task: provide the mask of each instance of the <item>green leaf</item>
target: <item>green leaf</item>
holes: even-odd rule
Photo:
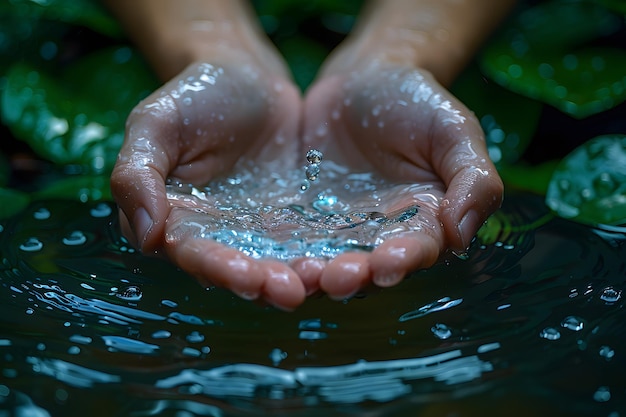
[[[550,182],[546,197],[546,204],[555,212],[562,217],[593,225],[599,224],[620,225],[626,223],[626,135],[608,135],[595,138],[577,148],[562,160],[556,169]]]
[[[607,110],[626,100],[626,78],[623,70],[626,66],[626,49],[585,45],[620,28],[620,18],[604,8],[593,3],[557,1],[539,5],[524,12],[498,37],[486,47],[481,57],[481,65],[485,73],[496,82],[513,91],[531,98],[543,101],[574,117],[581,118]]]
[[[558,161],[549,161],[535,166],[531,166],[522,163],[506,165],[499,168],[499,172],[502,179],[506,186],[515,188],[519,190],[529,191],[541,195],[545,195],[548,189],[550,181],[556,168]]]
[[[293,36],[279,43],[278,46],[289,66],[291,70],[297,85],[304,91],[311,83],[315,77],[318,70],[329,52],[324,46],[310,39],[303,36]]]
[[[82,175],[78,176],[72,176],[58,180],[32,195],[35,200],[56,199],[65,199],[76,200],[82,202],[104,200],[112,200],[109,184],[109,177],[105,175]]]
[[[99,51],[83,58],[57,75],[44,73],[25,63],[15,64],[7,74],[6,85],[2,93],[2,119],[17,138],[25,141],[41,156],[59,164],[77,164],[86,166],[91,172],[99,173],[109,171],[115,163],[116,156],[123,140],[125,119],[132,108],[144,97],[158,85],[154,77],[143,62],[130,48],[122,47]]]
[[[122,33],[121,27],[109,12],[103,7],[102,2],[93,0],[8,0],[4,0],[0,5],[0,19],[22,20],[43,19],[53,21],[59,21],[64,23],[87,27],[97,32],[110,36],[120,38]]]
[[[28,194],[16,190],[5,188],[0,188],[0,200],[3,204],[0,204],[0,219],[8,218],[20,212],[30,203],[30,199]]]
[[[540,102],[525,97],[511,92],[494,83],[486,81],[476,66],[472,65],[459,77],[452,88],[452,92],[470,109],[476,114],[485,133],[488,148],[491,159],[499,169],[504,166],[517,163],[530,142],[536,130],[543,106]]]

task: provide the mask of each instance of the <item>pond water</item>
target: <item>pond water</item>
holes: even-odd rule
[[[16,217],[0,223],[0,416],[278,416],[461,416],[510,415],[626,416],[626,316],[623,293],[626,277],[624,231],[593,229],[548,216],[540,199],[529,195],[508,195],[503,208],[491,220],[490,232],[475,240],[465,260],[449,256],[430,269],[412,274],[399,286],[383,290],[370,289],[349,300],[338,302],[315,296],[292,314],[242,300],[221,289],[203,290],[194,280],[164,261],[145,257],[134,251],[118,233],[117,212],[113,203],[46,201],[36,203]]]

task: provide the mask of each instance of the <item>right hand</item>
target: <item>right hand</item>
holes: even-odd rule
[[[112,193],[120,207],[123,233],[145,254],[163,253],[181,268],[193,275],[203,284],[224,287],[247,299],[261,298],[279,308],[292,309],[303,301],[306,293],[305,284],[295,271],[285,264],[270,260],[256,260],[212,240],[199,237],[198,228],[193,225],[207,221],[196,210],[192,200],[167,200],[166,181],[171,179],[190,184],[203,185],[215,178],[231,171],[239,161],[248,159],[259,165],[274,160],[295,162],[294,154],[298,151],[297,135],[301,110],[301,99],[297,87],[276,73],[264,71],[256,64],[230,65],[215,65],[204,63],[194,63],[143,101],[133,110],[127,122],[126,138],[111,178]]]

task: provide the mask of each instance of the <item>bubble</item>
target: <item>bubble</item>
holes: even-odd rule
[[[451,331],[447,325],[441,323],[437,323],[431,328],[431,332],[438,338],[442,340],[448,339],[452,336],[452,332]]]
[[[608,361],[612,359],[615,355],[615,351],[610,347],[605,345],[601,346],[601,347],[599,351],[599,355]]]
[[[46,208],[40,208],[33,213],[33,217],[38,220],[45,220],[51,217],[51,212]]]
[[[621,297],[621,290],[616,290],[612,287],[608,287],[603,290],[601,296],[600,294],[600,299],[608,303],[613,303],[618,301]]]
[[[323,154],[319,150],[313,149],[312,149],[307,152],[306,157],[307,161],[311,164],[320,164],[323,158]]]
[[[136,286],[129,286],[120,293],[116,294],[117,297],[123,299],[127,301],[139,301],[142,297],[142,292],[140,288]]]
[[[26,252],[35,252],[41,250],[43,247],[43,243],[36,238],[34,237],[29,237],[24,243],[19,246],[19,249]]]
[[[305,191],[309,189],[310,187],[310,182],[306,179],[304,180],[303,180],[300,186],[301,191]]]
[[[312,181],[316,181],[319,175],[320,171],[319,165],[315,163],[309,164],[306,168],[305,172],[308,180]]]
[[[92,217],[99,218],[107,217],[111,215],[112,211],[111,207],[105,203],[100,203],[90,210],[90,214]]]
[[[76,246],[81,245],[85,243],[87,239],[83,232],[79,231],[72,231],[68,236],[63,238],[62,240],[63,244],[67,245],[68,246]]]
[[[564,318],[562,322],[561,321],[561,326],[570,330],[577,331],[579,331],[583,329],[584,325],[584,323],[582,319],[578,317],[574,316],[569,316],[565,318]]]
[[[540,333],[540,337],[550,341],[558,340],[561,336],[560,332],[556,329],[552,327],[545,327]]]

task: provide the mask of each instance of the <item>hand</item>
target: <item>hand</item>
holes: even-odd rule
[[[197,225],[206,221],[192,199],[167,199],[166,183],[169,178],[187,184],[204,185],[214,178],[231,171],[238,162],[251,160],[258,164],[274,160],[294,161],[297,143],[293,138],[297,137],[301,108],[301,98],[295,86],[275,73],[264,71],[255,64],[221,65],[194,63],[137,106],[128,119],[126,140],[111,178],[112,192],[121,209],[124,233],[145,253],[163,253],[179,266],[205,284],[222,286],[245,298],[261,298],[278,307],[290,309],[301,303],[305,296],[304,284],[294,271],[285,264],[273,260],[256,261],[237,251],[200,236]]]
[[[401,182],[406,185],[390,185],[380,193],[386,205],[381,211],[392,210],[418,204],[418,214],[407,221],[393,233],[386,233],[381,244],[371,253],[345,253],[330,261],[318,277],[320,288],[336,299],[349,296],[371,282],[383,287],[395,285],[410,271],[431,266],[448,247],[460,252],[466,251],[472,238],[483,222],[501,203],[503,185],[488,156],[482,131],[474,115],[434,79],[428,72],[407,66],[388,64],[375,61],[364,68],[356,71],[327,72],[312,86],[305,99],[304,145],[318,148],[337,162],[358,170],[375,171],[389,179]],[[412,183],[416,186],[408,189],[406,183]]]

